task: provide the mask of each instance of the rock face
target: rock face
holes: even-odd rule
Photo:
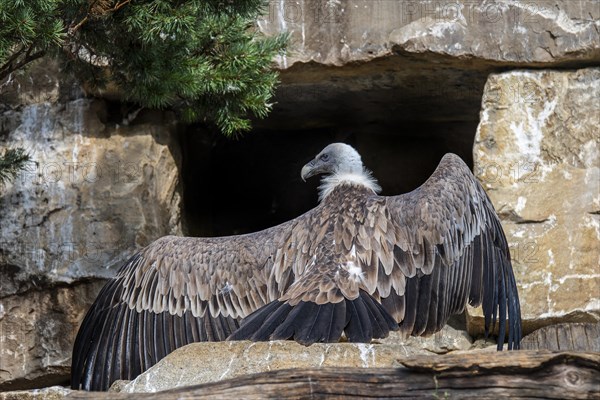
[[[103,284],[102,280],[94,282],[55,286],[50,288],[32,290],[26,293],[4,297],[0,301],[0,354],[2,359],[0,373],[0,389],[5,390],[15,388],[40,387],[67,382],[70,373],[71,353],[76,333],[81,321]]]
[[[0,393],[0,400],[60,400],[69,398],[69,395],[74,392],[69,389],[59,386],[46,387],[48,388],[31,390],[27,391],[16,391],[6,392]]]
[[[511,251],[521,298],[521,304],[526,332],[556,321],[573,322],[596,321],[600,319],[600,251],[600,150],[598,146],[598,131],[600,111],[600,68],[591,68],[570,72],[546,71],[518,71],[490,76],[484,93],[480,124],[475,139],[474,155],[476,175],[483,184],[501,216]]]
[[[287,129],[329,127],[357,132],[388,131],[406,136],[419,127],[406,128],[406,121],[450,122],[476,120],[483,87],[488,74],[509,67],[550,67],[592,65],[600,61],[600,7],[594,1],[544,0],[535,1],[505,0],[482,2],[461,0],[437,1],[426,0],[416,1],[361,0],[334,1],[315,0],[279,0],[270,3],[269,12],[260,25],[263,32],[270,34],[288,31],[292,33],[293,44],[288,56],[277,61],[282,71],[283,84],[278,93],[279,103],[268,123],[268,128]]]
[[[540,63],[592,58],[599,55],[598,33],[597,28],[600,9],[594,1],[540,1],[500,0],[491,2],[418,0],[409,2],[378,0],[358,0],[336,1],[306,0],[302,1],[279,0],[270,3],[269,12],[261,22],[261,28],[265,33],[292,32],[295,45],[292,53],[279,61],[281,67],[288,68],[297,63],[315,62],[319,64],[341,66],[357,61],[363,61],[390,54],[394,49],[417,53],[428,52],[460,57],[468,56],[497,61]]]
[[[24,107],[21,111],[7,111],[2,117],[4,128],[8,133],[5,143],[25,148],[37,165],[32,164],[13,184],[4,189],[0,204],[4,212],[0,215],[2,261],[7,267],[0,291],[0,297],[31,289],[37,280],[68,283],[78,278],[94,276],[109,277],[129,253],[162,235],[179,232],[180,197],[177,191],[179,157],[172,126],[162,121],[135,126],[112,128],[103,123],[104,102],[82,99],[63,104],[35,104]]]
[[[2,277],[0,291],[0,388],[38,386],[64,381],[68,378],[72,345],[75,333],[85,312],[97,294],[102,282],[77,283],[112,276],[116,268],[137,249],[164,235],[180,233],[179,152],[175,124],[161,113],[154,115],[138,115],[138,119],[127,126],[118,126],[111,122],[105,101],[83,99],[59,103],[53,92],[16,99],[21,103],[4,111],[0,116],[0,145],[26,148],[34,162],[12,183],[0,190],[0,265]],[[39,98],[54,99],[54,103],[22,104]]]
[[[180,387],[218,381],[252,373],[291,368],[348,367],[397,367],[399,358],[420,354],[445,353],[452,350],[467,350],[471,344],[470,337],[447,326],[441,331],[429,338],[412,338],[404,339],[394,332],[388,338],[372,344],[338,343],[333,344],[317,343],[307,347],[292,341],[252,342],[245,341],[208,343],[195,343],[176,350],[140,376],[122,387],[120,391],[125,393],[144,392],[155,392]]]

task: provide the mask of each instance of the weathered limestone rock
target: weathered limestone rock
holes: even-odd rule
[[[179,155],[174,122],[160,113],[140,115],[126,127],[111,122],[103,101],[81,99],[65,103],[38,103],[9,109],[0,114],[0,152],[4,146],[26,148],[35,162],[13,182],[0,190],[0,387],[32,387],[61,382],[68,378],[72,343],[81,319],[100,288],[103,278],[112,276],[117,268],[138,249],[163,235],[180,233]],[[91,279],[97,283],[74,284],[78,281]]]
[[[576,60],[592,60],[600,56],[599,35],[598,31],[600,12],[598,5],[588,1],[519,1],[501,0],[488,2],[460,1],[443,1],[439,2],[423,1],[416,7],[404,3],[405,14],[409,15],[412,7],[417,18],[391,33],[389,37],[395,49],[402,49],[411,52],[430,52],[450,55],[456,57],[472,57],[505,62],[526,63],[541,63],[572,62]]]
[[[83,99],[63,104],[37,104],[6,112],[1,116],[6,145],[26,148],[35,162],[12,184],[3,189],[0,204],[3,211],[0,217],[0,265],[4,265],[0,297],[31,289],[48,282],[68,283],[83,277],[108,277],[136,249],[163,235],[180,232],[180,195],[178,191],[179,157],[173,122],[158,118],[138,125],[117,127],[103,122],[106,113],[104,102]]]
[[[600,68],[591,68],[570,72],[546,71],[533,72],[519,71],[491,75],[486,85],[480,124],[476,135],[474,151],[475,173],[483,184],[500,214],[510,247],[521,299],[521,306],[526,332],[554,322],[592,322],[600,319],[600,161],[598,143],[598,131],[600,112]],[[480,311],[474,311],[473,318],[469,320],[472,330],[479,330],[481,326]]]
[[[71,353],[75,337],[81,321],[103,284],[102,280],[88,283],[82,283],[49,288],[44,290],[32,290],[27,293],[5,297],[0,300],[0,390],[16,388],[40,387],[67,382],[70,373]]]
[[[73,391],[64,387],[58,386],[54,386],[46,388],[26,391],[15,391],[0,393],[0,400],[60,400],[64,399],[69,398],[69,394],[73,392]]]
[[[74,77],[61,72],[58,61],[45,57],[32,62],[26,70],[20,70],[12,74],[6,79],[0,83],[0,113],[15,107],[42,103],[65,102],[82,97],[83,92],[78,82]]]
[[[391,332],[387,338],[377,340],[375,343],[379,343],[383,345],[396,346],[402,346],[402,348],[409,348],[413,351],[418,352],[424,351],[428,354],[432,353],[439,354],[444,354],[453,351],[465,350],[472,347],[472,340],[466,331],[455,329],[447,324],[443,329],[428,337],[405,337],[396,332]]]
[[[292,40],[288,55],[278,60],[283,84],[277,92],[277,104],[268,121],[258,121],[257,126],[266,129],[311,129],[322,127],[368,133],[389,131],[396,134],[411,135],[416,128],[408,127],[402,121],[440,121],[439,136],[448,139],[448,122],[476,120],[483,88],[488,74],[509,67],[579,67],[597,64],[600,60],[600,5],[595,1],[548,0],[503,0],[482,2],[468,0],[414,1],[362,0],[329,1],[325,0],[278,0],[270,2],[268,13],[260,23],[261,30],[268,34],[291,32]],[[470,126],[459,129],[470,138]],[[430,134],[438,130],[429,126],[423,130]]]
[[[402,50],[413,53],[429,52],[460,57],[472,57],[497,61],[542,63],[580,59],[591,59],[600,55],[599,35],[598,31],[600,12],[597,3],[592,1],[542,0],[537,1],[501,0],[485,2],[462,0],[435,1],[427,0],[414,1],[360,0],[335,1],[315,0],[278,0],[270,2],[269,11],[259,25],[264,33],[292,32],[294,44],[292,53],[279,61],[281,67],[287,68],[297,63],[315,62],[320,64],[341,66],[351,62],[368,60]]]
[[[121,392],[125,393],[162,391],[173,388],[223,380],[247,374],[289,368],[348,367],[391,367],[400,366],[397,359],[418,354],[446,353],[450,350],[464,350],[471,346],[470,338],[464,333],[447,328],[430,338],[414,338],[402,339],[399,334],[393,332],[390,337],[373,344],[339,343],[331,344],[317,343],[307,347],[292,341],[253,342],[245,341],[231,342],[195,343],[176,350],[140,376],[122,387]],[[445,334],[453,338],[449,340],[444,338]]]

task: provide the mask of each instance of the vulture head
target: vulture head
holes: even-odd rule
[[[327,146],[312,160],[303,167],[301,171],[301,176],[304,181],[313,176],[321,174],[326,175],[349,173],[347,174],[359,174],[363,172],[363,166],[360,154],[352,147],[344,143],[332,143]]]
[[[327,146],[302,168],[301,173],[301,178],[305,181],[309,178],[316,175],[324,175],[320,189],[320,200],[324,198],[338,185],[342,183],[350,183],[367,187],[377,194],[381,189],[376,180],[372,177],[371,172],[364,167],[359,153],[351,146],[344,143],[332,143]]]

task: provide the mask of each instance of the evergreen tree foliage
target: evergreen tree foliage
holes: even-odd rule
[[[288,36],[265,37],[256,28],[256,19],[264,10],[265,0],[16,0],[0,0],[0,73],[9,73],[33,55],[46,54],[63,57],[69,70],[94,87],[112,86],[118,88],[126,100],[134,101],[144,106],[157,108],[172,107],[180,112],[183,120],[214,122],[226,136],[250,129],[250,116],[265,117],[271,108],[270,101],[279,75],[271,68],[273,58],[284,51]]]
[[[0,188],[16,178],[19,171],[25,168],[25,166],[30,162],[30,156],[21,148],[16,149],[6,149],[0,157]]]
[[[57,7],[59,1],[55,0],[0,0],[0,81],[12,73],[22,68],[32,61],[45,55],[48,50],[59,46],[65,40],[65,33],[63,21],[58,18]]]

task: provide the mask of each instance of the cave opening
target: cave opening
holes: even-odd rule
[[[358,150],[366,167],[371,170],[383,188],[382,195],[396,195],[415,189],[429,177],[445,153],[457,153],[469,166],[473,166],[472,149],[479,118],[483,90],[489,70],[450,60],[438,60],[434,63],[420,59],[396,57],[359,66],[319,70],[312,66],[303,66],[300,73],[293,68],[282,73],[282,83],[276,93],[276,105],[267,119],[254,122],[254,130],[236,139],[228,139],[199,125],[189,126],[182,136],[183,159],[182,170],[184,207],[183,217],[185,234],[192,236],[217,236],[247,233],[270,227],[298,216],[317,205],[319,178],[312,178],[306,183],[300,179],[301,167],[328,144],[337,141],[348,143]]]
[[[184,227],[188,236],[220,236],[252,232],[284,222],[302,214],[317,205],[319,178],[315,177],[303,182],[300,177],[300,168],[329,143],[340,141],[353,145],[361,154],[365,166],[371,170],[383,188],[382,195],[396,195],[415,189],[429,177],[444,154],[450,152],[458,154],[472,166],[471,148],[478,121],[439,124],[420,121],[403,122],[402,127],[407,132],[401,135],[394,132],[380,131],[375,125],[373,133],[330,129],[320,129],[289,131],[255,131],[235,140],[227,139],[216,133],[209,133],[197,127],[189,130],[183,137]],[[459,132],[473,132],[466,139]]]

